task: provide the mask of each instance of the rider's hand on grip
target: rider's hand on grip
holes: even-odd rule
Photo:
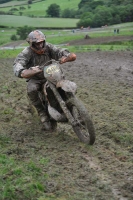
[[[43,70],[38,66],[33,67],[29,68],[37,72],[41,72]]]
[[[66,62],[70,62],[76,60],[76,55],[74,53],[70,53],[67,57],[63,56],[60,60],[60,64],[62,64]]]
[[[36,67],[32,67],[28,69],[23,70],[21,73],[21,77],[24,78],[30,78],[35,75],[42,72],[42,69],[39,68],[39,66],[34,66]]]

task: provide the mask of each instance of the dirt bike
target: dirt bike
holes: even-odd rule
[[[93,145],[95,141],[95,132],[93,123],[85,107],[81,101],[77,98],[75,94],[77,89],[77,85],[75,83],[65,79],[65,77],[61,67],[59,63],[59,61],[51,60],[49,65],[48,63],[43,66],[43,69],[44,75],[47,81],[43,88],[43,92],[45,104],[45,107],[47,107],[47,111],[52,123],[53,121],[55,126],[58,122],[66,122],[70,124],[80,141],[87,144]]]

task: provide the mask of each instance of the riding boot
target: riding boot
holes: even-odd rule
[[[43,128],[44,130],[49,131],[53,128],[52,127],[49,116],[48,115],[45,107],[40,100],[39,98],[35,103],[35,101],[30,103],[32,103],[32,105],[36,108],[39,118],[40,116],[40,121],[42,122]]]
[[[52,128],[50,120],[45,107],[42,103],[41,98],[40,100],[39,94],[37,90],[35,90],[37,86],[36,85],[32,83],[33,84],[29,85],[28,90],[28,96],[32,104],[36,109],[38,113],[38,114],[40,117],[40,119],[43,125],[43,128],[48,131],[49,130],[51,130],[51,126]]]
[[[46,110],[43,105],[37,105],[35,106],[38,112],[38,114],[43,125],[43,129],[47,131],[51,130],[52,128],[52,127],[49,116],[47,114]]]
[[[43,129],[47,131],[51,130],[52,129],[52,125],[48,115],[44,112],[43,111],[39,113],[38,113],[40,117],[40,119],[43,125]]]

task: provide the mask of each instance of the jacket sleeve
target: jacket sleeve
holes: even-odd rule
[[[15,60],[13,66],[13,68],[15,76],[19,77],[20,79],[21,77],[21,72],[25,69],[26,69],[27,64],[29,61],[31,57],[30,54],[29,48],[28,47],[26,48],[19,54],[18,55]]]
[[[62,56],[66,56],[66,57],[70,54],[69,50],[68,50],[64,48],[59,48],[54,45],[53,45],[49,43],[46,45],[48,45],[51,57],[56,60],[59,60]]]

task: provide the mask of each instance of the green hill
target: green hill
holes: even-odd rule
[[[27,1],[12,1],[7,3],[1,4],[0,5],[1,9],[0,10],[5,12],[9,12],[12,8],[18,9],[12,13],[14,14],[17,15],[20,15],[20,10],[22,13],[22,15],[29,16],[41,16],[45,17],[46,15],[46,11],[50,5],[55,3],[55,0],[45,0],[41,1],[33,1],[33,3],[31,4],[27,4]],[[76,10],[78,9],[78,5],[80,1],[81,0],[56,0],[56,4],[60,6],[61,10],[61,11],[67,8],[73,9]],[[21,11],[20,7],[21,5],[21,8],[23,4],[23,8]]]
[[[46,0],[40,1],[38,0],[32,1],[32,4],[27,4],[27,1],[23,0],[24,1],[12,1],[2,4],[0,4],[0,13],[1,11],[0,20],[0,27],[19,27],[27,25],[28,26],[32,26],[38,28],[64,28],[76,28],[76,25],[79,20],[78,19],[62,18],[46,18],[46,14],[47,15],[46,11],[51,4],[55,3],[55,0]],[[56,0],[56,4],[60,6],[61,11],[61,13],[64,9],[69,8],[77,11],[80,0],[65,0],[59,1],[61,0]],[[11,15],[4,14],[7,13],[11,12],[11,14]],[[14,9],[15,11],[10,12]],[[2,13],[2,12],[6,12],[4,13]]]

